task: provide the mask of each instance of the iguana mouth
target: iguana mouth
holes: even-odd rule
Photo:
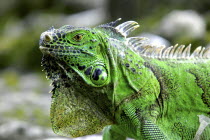
[[[40,49],[42,53],[49,53],[50,52],[49,49],[51,49],[43,46],[40,46],[39,49]]]
[[[49,54],[54,55],[52,54],[57,55],[65,55],[74,56],[78,56],[82,54],[85,54],[90,56],[94,56],[94,54],[90,52],[87,52],[81,49],[77,49],[72,47],[65,47],[65,50],[63,46],[60,46],[60,49],[56,49],[55,47],[50,47],[42,46],[42,44],[39,48],[43,54]]]
[[[68,49],[56,49],[52,47],[48,48],[50,47],[42,46],[40,46],[39,48],[43,54],[51,54],[66,55],[76,56],[80,55],[81,51],[81,50],[76,49],[72,49],[72,47],[70,50],[70,46]],[[61,45],[60,47],[62,47]]]

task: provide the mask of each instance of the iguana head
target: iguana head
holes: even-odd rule
[[[107,57],[105,52],[105,42],[103,42],[100,32],[94,29],[86,28],[80,28],[67,25],[57,29],[51,28],[43,33],[42,33],[40,41],[40,49],[44,55],[49,55],[55,59],[63,69],[66,64],[65,68],[70,68],[77,72],[85,81],[88,84],[97,87],[103,86],[107,84],[109,80],[109,69]],[[68,70],[66,70],[66,71],[68,75]]]
[[[110,61],[112,61],[109,55],[110,51],[110,45],[108,40],[111,38],[124,42],[126,42],[126,37],[130,32],[139,27],[138,23],[133,21],[128,21],[115,27],[116,23],[122,19],[116,19],[118,20],[105,24],[104,24],[94,28],[74,27],[75,26],[66,25],[58,29],[54,29],[53,27],[46,31],[41,34],[40,43],[40,49],[44,55],[48,55],[54,58],[56,62],[61,67],[69,74],[67,69],[72,69],[78,73],[84,80],[88,84],[95,87],[100,87],[105,85],[109,83],[111,79],[110,72]]]
[[[94,28],[89,28],[75,27],[67,25],[57,29],[51,28],[41,34],[40,41],[40,49],[44,55],[42,60],[42,64],[47,75],[53,82],[52,98],[51,111],[51,120],[54,132],[62,136],[75,137],[96,133],[101,131],[103,127],[114,123],[114,116],[113,92],[115,84],[117,84],[117,80],[116,75],[120,72],[116,70],[118,58],[118,56],[124,56],[125,44],[127,35],[139,25],[133,21],[126,22],[115,27],[115,23],[119,20],[107,24],[104,24]],[[116,44],[111,44],[111,40]],[[122,49],[118,49],[119,45]]]

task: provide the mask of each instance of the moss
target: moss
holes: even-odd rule
[[[49,114],[48,114],[42,110],[38,108],[33,109],[31,110],[33,111],[29,112],[23,108],[25,107],[23,106],[18,106],[18,107],[9,111],[5,112],[2,114],[3,118],[17,119],[18,120],[29,122],[33,124],[34,124],[45,127],[51,127],[50,121]]]
[[[4,82],[5,80],[5,86],[15,90],[18,90],[19,89],[19,85],[20,77],[18,73],[14,71],[6,70],[8,71],[4,71],[1,75],[1,77],[3,77]]]
[[[26,114],[24,110],[20,108],[19,108],[6,112],[4,112],[2,116],[6,118],[13,118],[21,120],[25,120],[26,116]]]
[[[33,111],[33,115],[35,119],[36,117],[36,124],[39,124],[40,126],[51,127],[50,120],[50,115],[43,114],[43,111],[39,109],[34,109]]]

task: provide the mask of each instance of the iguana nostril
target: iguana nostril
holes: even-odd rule
[[[43,40],[44,38],[44,41],[48,42],[52,41],[52,37],[50,35],[46,34],[45,33]]]

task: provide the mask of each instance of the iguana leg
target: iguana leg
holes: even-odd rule
[[[126,137],[114,131],[112,126],[110,124],[109,126],[105,127],[103,133],[103,140],[126,140]]]
[[[145,120],[143,123],[142,130],[142,134],[144,139],[149,140],[167,140],[166,136],[161,131],[158,126],[153,123],[150,121]]]

